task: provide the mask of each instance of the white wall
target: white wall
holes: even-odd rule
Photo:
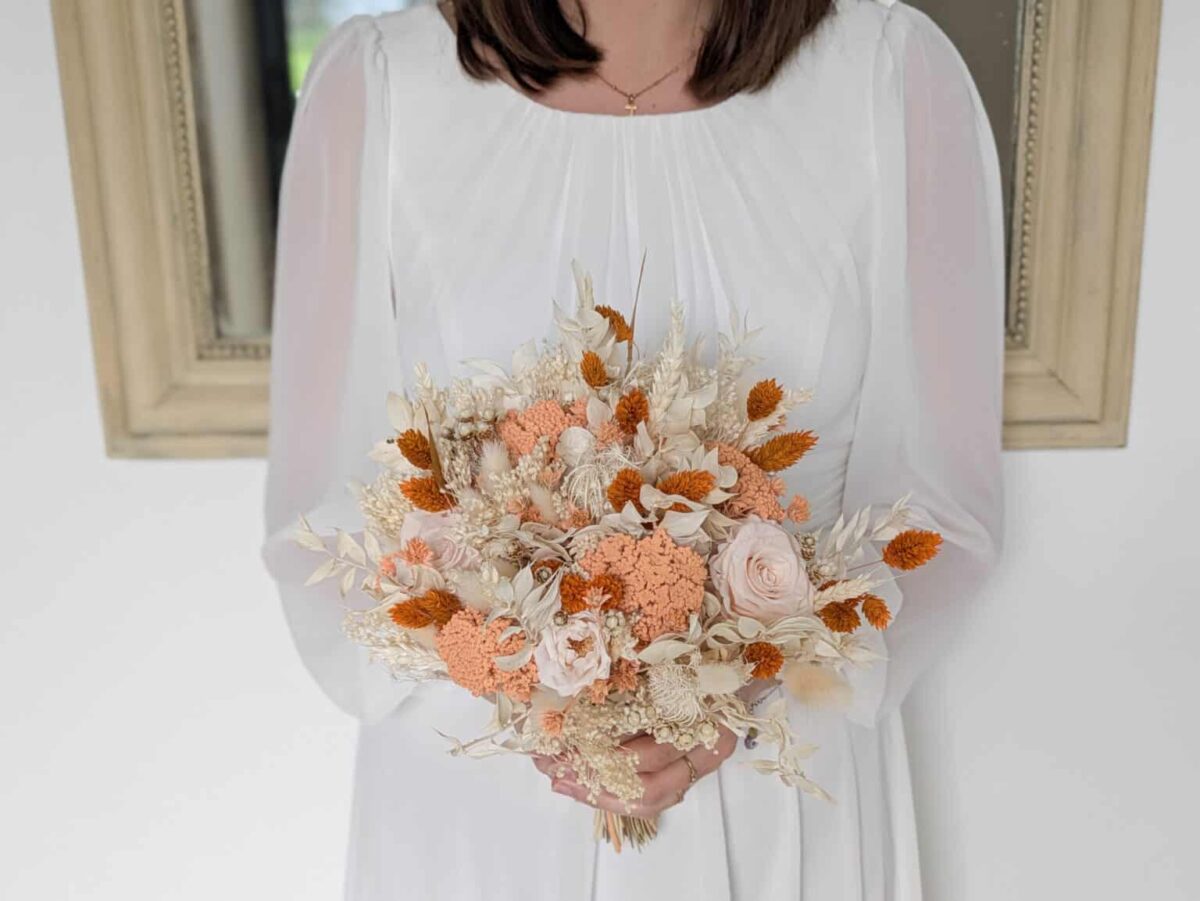
[[[255,557],[262,469],[259,462],[121,462],[103,456],[48,9],[44,0],[4,0],[0,10],[0,494],[0,898],[28,901],[246,898],[329,899],[338,897],[351,776],[354,728],[319,697],[291,651],[276,603]],[[1200,797],[1200,729],[1193,687],[1200,683],[1200,600],[1189,576],[1200,487],[1193,365],[1200,331],[1200,291],[1192,271],[1200,191],[1194,161],[1200,158],[1200,3],[1167,0],[1130,447],[1120,451],[1017,453],[1008,457],[1009,543],[1004,571],[944,666],[921,686],[908,710],[930,901],[1038,901],[1052,899],[1183,901],[1200,897],[1200,865],[1187,841],[1199,831],[1188,805]]]
[[[10,901],[173,901],[177,899],[329,900],[340,896],[353,757],[354,726],[319,697],[291,648],[274,592],[257,562],[261,461],[189,462],[110,461],[103,452],[49,14],[46,0],[0,0],[0,538],[0,898]]]
[[[977,616],[941,668],[920,686],[907,708],[922,833],[924,874],[931,901],[1039,901],[1053,899],[1196,901],[1200,896],[1200,701],[1200,592],[1193,577],[1200,559],[1200,434],[1196,399],[1200,345],[1200,282],[1195,274],[1200,196],[1200,2],[1166,0],[1165,7],[1129,442],[1127,449],[1010,453],[1006,462],[1008,516],[1006,561]]]

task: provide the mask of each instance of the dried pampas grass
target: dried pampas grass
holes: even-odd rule
[[[783,668],[780,678],[782,683],[797,700],[806,705],[820,709],[843,710],[850,705],[852,689],[843,676],[830,667],[804,663],[793,663]]]

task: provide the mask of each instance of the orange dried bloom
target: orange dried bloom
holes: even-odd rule
[[[581,576],[575,573],[566,573],[560,583],[560,597],[561,609],[569,615],[582,612],[587,608],[586,596],[588,585],[586,580]]]
[[[410,429],[398,435],[395,441],[397,448],[406,459],[414,466],[420,469],[430,469],[432,465],[432,453],[428,436],[414,429]]]
[[[502,643],[498,638],[513,622],[503,616],[485,625],[485,614],[465,607],[456,613],[437,635],[436,642],[437,651],[446,664],[449,678],[477,696],[498,691],[518,700],[527,702],[538,679],[536,664],[533,660],[516,670],[508,673],[495,667],[495,658],[515,653],[523,642],[519,635],[511,636]]]
[[[452,499],[440,488],[435,478],[431,476],[411,478],[400,482],[399,487],[402,493],[416,508],[428,512],[442,512],[450,509],[453,505]]]
[[[665,494],[682,496],[693,502],[699,502],[716,487],[716,477],[710,472],[703,470],[685,470],[666,477],[659,481],[657,488]]]
[[[597,679],[590,684],[585,690],[589,699],[592,703],[599,704],[604,702],[608,694],[610,687],[610,680],[606,679]]]
[[[793,465],[815,446],[818,440],[817,436],[810,431],[805,431],[776,435],[758,447],[746,451],[748,458],[766,472],[778,472]]]
[[[882,554],[883,560],[887,565],[899,570],[911,570],[920,567],[937,555],[943,540],[941,535],[935,531],[907,530],[900,533],[889,542]]]
[[[744,647],[743,658],[747,663],[753,664],[752,677],[759,679],[770,679],[776,676],[784,664],[784,656],[777,646],[768,642],[754,642]]]
[[[444,626],[462,607],[461,601],[452,593],[439,589],[432,589],[423,595],[393,605],[388,612],[391,618],[400,628],[417,629],[431,625]]]
[[[589,350],[584,353],[580,366],[580,370],[585,382],[592,388],[599,388],[608,384],[609,380],[606,366],[598,354]]]
[[[885,630],[890,625],[892,614],[885,601],[881,598],[873,594],[864,594],[857,600],[861,601],[863,615],[871,626],[879,630]]]
[[[639,501],[640,491],[643,484],[642,476],[637,469],[630,467],[621,470],[617,473],[607,491],[607,497],[614,510],[618,512],[622,511],[627,502],[632,502],[640,513],[644,515],[646,511]]]
[[[614,330],[615,337],[617,342],[626,342],[631,340],[633,336],[633,331],[624,316],[618,311],[606,305],[597,305],[594,310],[606,319]]]
[[[606,537],[579,562],[594,578],[604,575],[616,576],[623,584],[623,592],[617,608],[627,613],[636,611],[641,615],[631,629],[636,638],[647,643],[660,635],[686,628],[689,616],[699,610],[702,602],[707,569],[704,560],[690,548],[676,545],[665,530],[658,529],[650,537],[638,539],[622,534]]]
[[[452,593],[441,589],[432,589],[416,600],[430,617],[434,624],[440,627],[445,625],[463,606],[459,598]]]
[[[645,394],[638,388],[634,388],[621,397],[616,406],[614,419],[623,432],[631,435],[635,433],[639,423],[648,421],[649,415],[649,403]]]
[[[748,419],[755,421],[765,418],[774,412],[783,397],[783,390],[774,379],[760,381],[754,385],[748,395],[746,406]]]
[[[610,574],[601,574],[591,579],[588,585],[588,593],[601,595],[604,599],[600,609],[607,610],[620,607],[624,595],[623,584],[619,578]]]
[[[843,633],[854,632],[861,624],[861,619],[854,602],[848,601],[827,603],[816,612],[831,631]]]
[[[420,629],[433,624],[432,616],[426,611],[418,599],[413,599],[397,603],[389,609],[389,615],[393,622],[401,628],[410,629]]]

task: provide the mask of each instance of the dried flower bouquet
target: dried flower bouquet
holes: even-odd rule
[[[933,558],[941,541],[938,533],[908,528],[904,500],[884,512],[862,511],[819,531],[805,530],[809,507],[802,496],[787,498],[780,472],[798,463],[818,440],[809,431],[786,431],[786,416],[810,396],[765,379],[750,384],[749,333],[738,323],[721,338],[715,368],[686,343],[683,310],[674,306],[667,338],[653,357],[635,354],[636,303],[630,317],[594,301],[591,279],[576,269],[578,305],[573,317],[556,308],[557,339],[540,349],[531,342],[516,351],[510,368],[475,360],[471,377],[441,388],[420,365],[412,391],[387,399],[394,434],[371,451],[382,472],[372,485],[356,487],[366,524],[361,535],[319,536],[303,521],[296,540],[326,557],[309,582],[338,578],[344,598],[357,588],[369,601],[346,605],[345,633],[400,679],[448,679],[495,704],[492,724],[473,741],[452,740],[452,753],[478,757],[502,752],[555,756],[569,764],[593,798],[605,791],[632,805],[642,794],[636,759],[621,743],[642,733],[685,752],[715,746],[722,727],[774,746],[775,753],[752,766],[808,793],[825,794],[803,772],[809,749],[791,732],[782,695],[759,711],[745,701],[748,691],[777,683],[805,703],[847,694],[846,669],[877,659],[859,633],[888,627],[892,613],[875,591],[880,584]],[[608,815],[598,821],[608,839],[640,841],[653,836],[653,824]]]

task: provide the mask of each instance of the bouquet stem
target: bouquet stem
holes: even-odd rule
[[[613,845],[614,850],[619,854],[622,849],[623,843],[627,842],[639,851],[657,835],[658,827],[658,820],[618,814],[606,811],[597,811],[595,815],[595,834],[598,841],[602,839]]]

